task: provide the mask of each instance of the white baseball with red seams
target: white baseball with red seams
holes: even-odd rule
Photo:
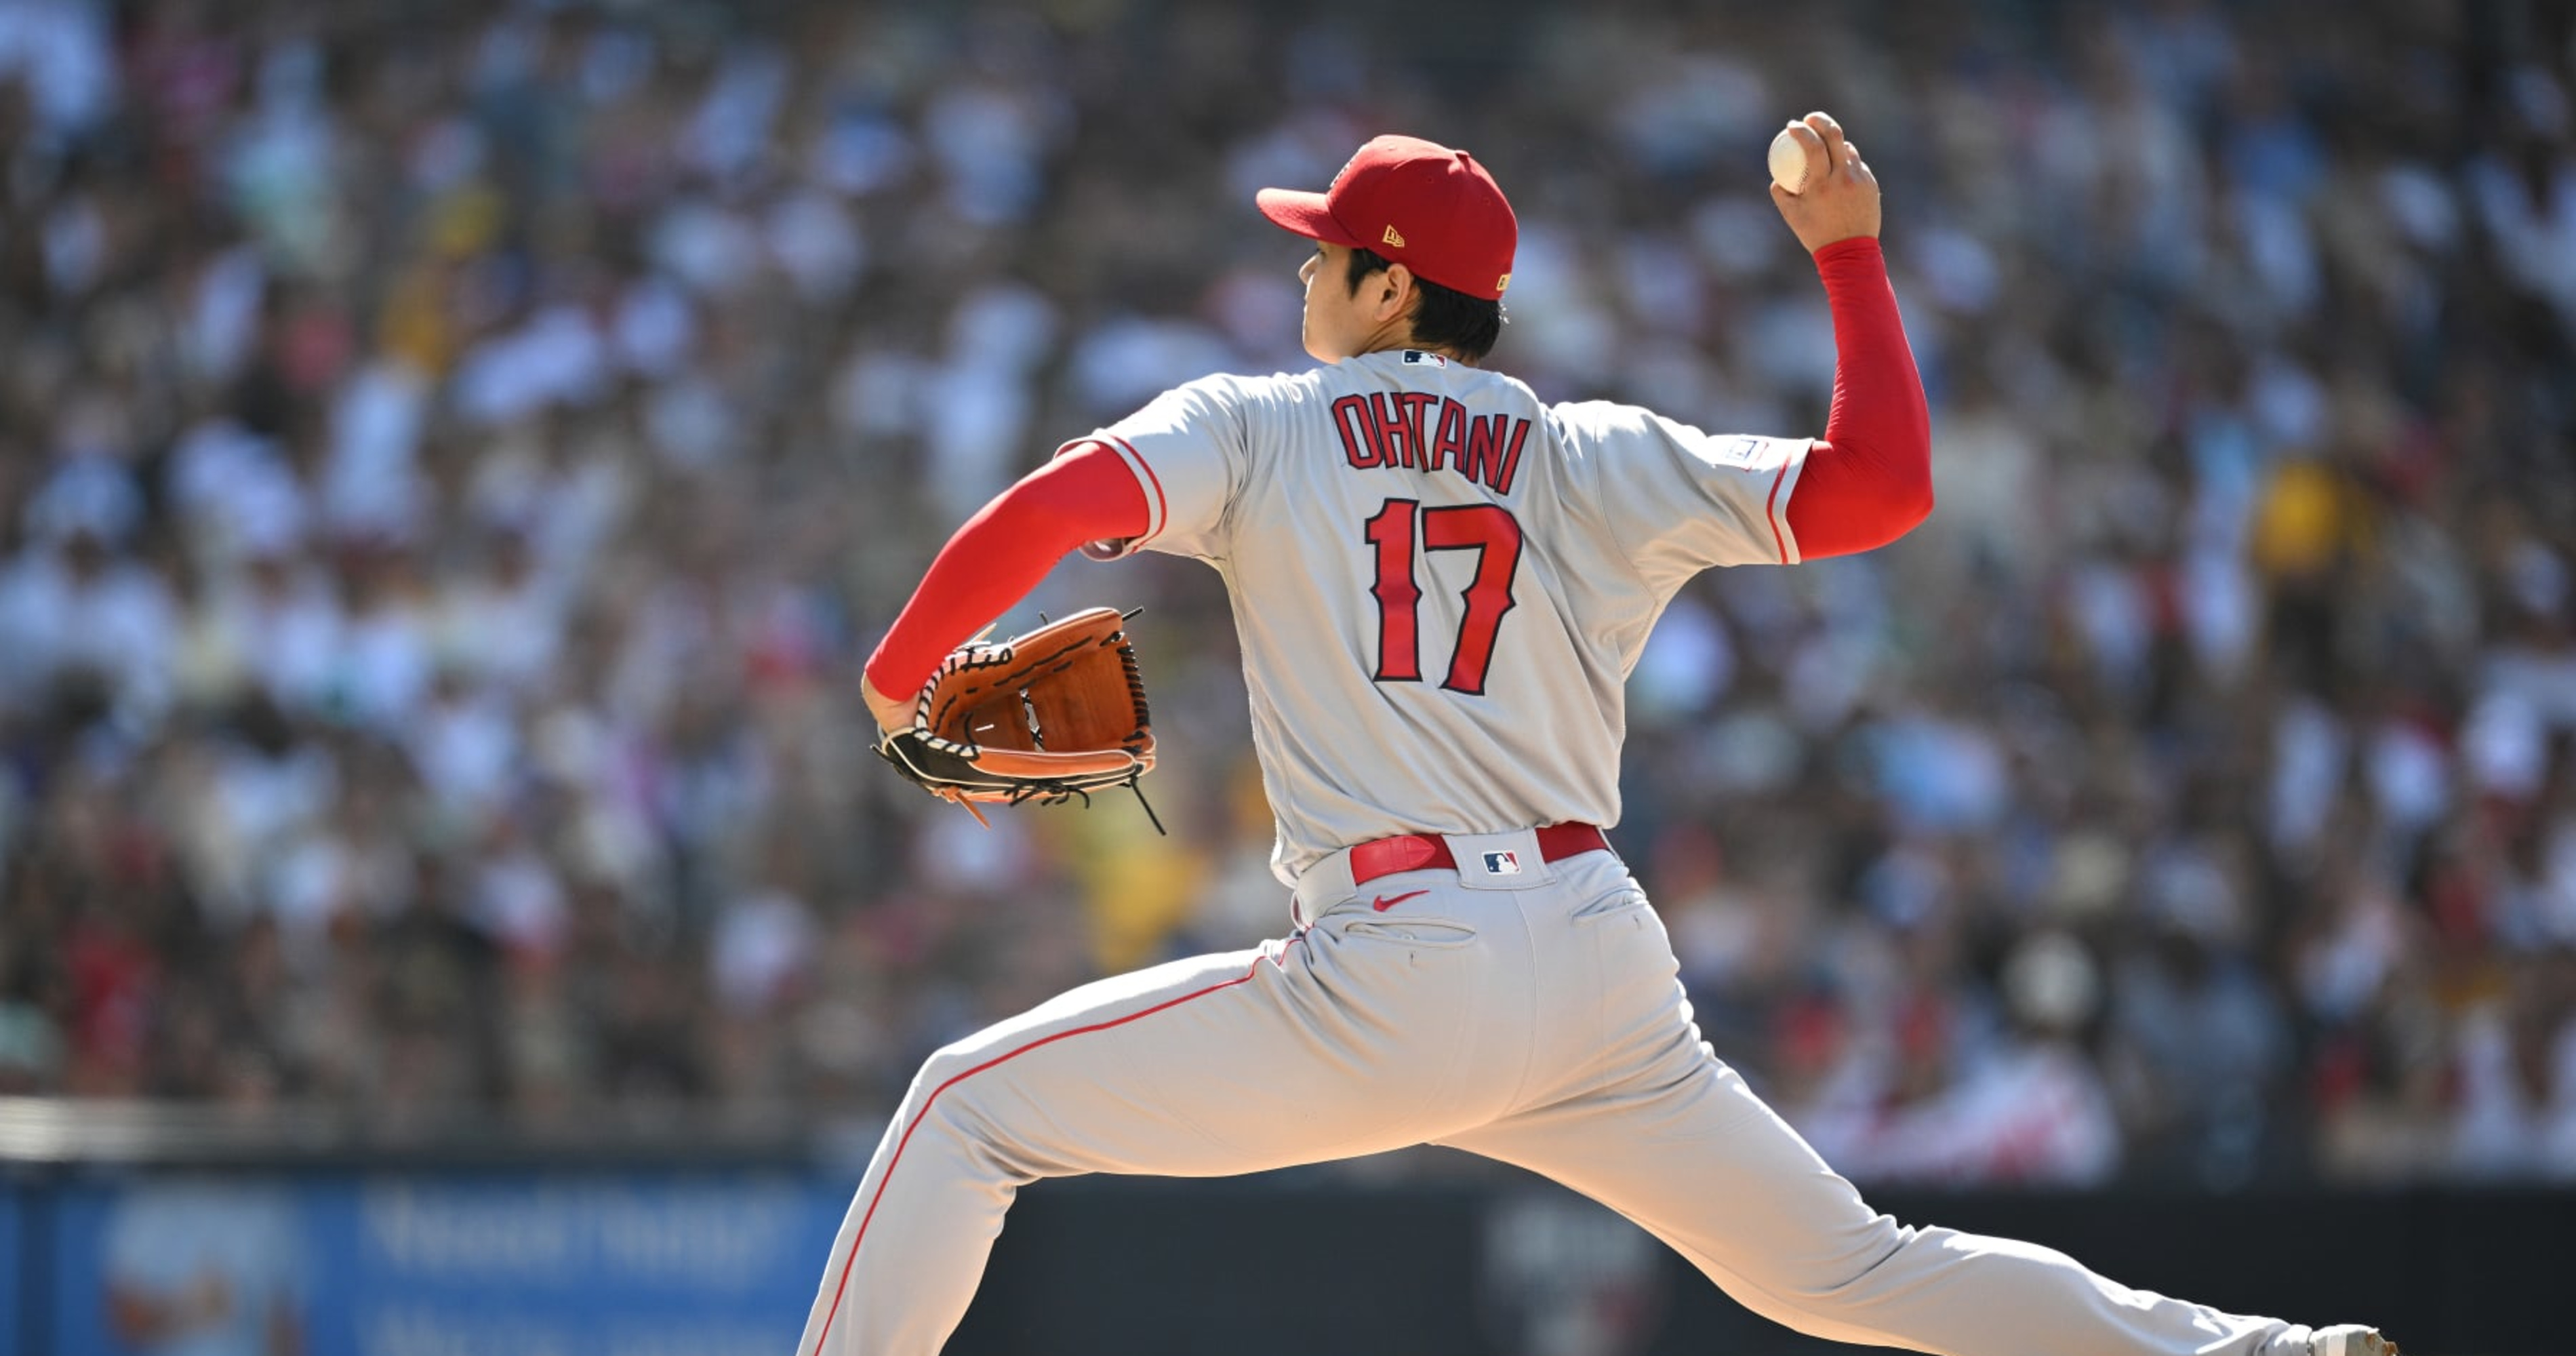
[[[1767,163],[1772,179],[1785,191],[1793,195],[1803,192],[1812,162],[1808,149],[1789,131],[1785,129],[1775,136],[1768,148]]]

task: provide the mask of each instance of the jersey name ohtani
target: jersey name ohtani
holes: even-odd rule
[[[1503,413],[1475,417],[1460,401],[1430,392],[1399,391],[1348,395],[1334,401],[1331,408],[1350,468],[1359,469],[1397,468],[1453,472],[1479,482],[1497,494],[1510,494],[1531,421]]]

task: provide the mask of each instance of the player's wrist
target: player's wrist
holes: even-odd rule
[[[1812,257],[1820,271],[1830,265],[1846,262],[1884,262],[1883,250],[1878,236],[1874,234],[1859,234],[1841,238],[1816,247],[1812,252]]]
[[[871,673],[863,669],[861,677],[860,690],[863,703],[881,728],[891,731],[910,725],[910,710],[905,704],[888,697]]]

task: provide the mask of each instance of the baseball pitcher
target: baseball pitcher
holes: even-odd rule
[[[1259,210],[1316,245],[1304,268],[1303,345],[1324,366],[1304,374],[1194,380],[1062,450],[959,529],[867,666],[864,696],[882,724],[924,748],[971,754],[972,735],[931,740],[918,692],[943,669],[993,667],[997,652],[951,650],[1022,597],[1070,549],[1105,559],[1147,549],[1199,557],[1223,575],[1240,637],[1256,748],[1277,826],[1274,868],[1291,889],[1290,932],[1256,950],[1185,960],[1085,986],[937,1052],[920,1072],[878,1147],[826,1262],[799,1356],[931,1356],[964,1314],[1017,1188],[1035,1179],[1087,1172],[1231,1175],[1434,1142],[1527,1167],[1607,1204],[1686,1256],[1737,1301],[1805,1334],[1963,1356],[2374,1356],[2394,1350],[2372,1329],[2240,1316],[2119,1286],[2048,1248],[1897,1222],[1874,1211],[1699,1038],[1664,927],[1602,831],[1617,820],[1624,680],[1675,590],[1708,566],[1795,563],[1884,545],[1931,511],[1928,414],[1879,249],[1879,190],[1857,147],[1821,112],[1789,127],[1810,160],[1802,191],[1773,198],[1820,272],[1838,344],[1834,403],[1821,439],[1715,435],[1624,404],[1546,404],[1525,384],[1485,367],[1511,276],[1517,221],[1495,181],[1468,153],[1397,135],[1363,145],[1323,193],[1263,190]]]

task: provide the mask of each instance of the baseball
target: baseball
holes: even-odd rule
[[[1769,145],[1768,164],[1772,179],[1792,195],[1802,192],[1809,172],[1809,158],[1805,149],[1789,130],[1783,129]]]

